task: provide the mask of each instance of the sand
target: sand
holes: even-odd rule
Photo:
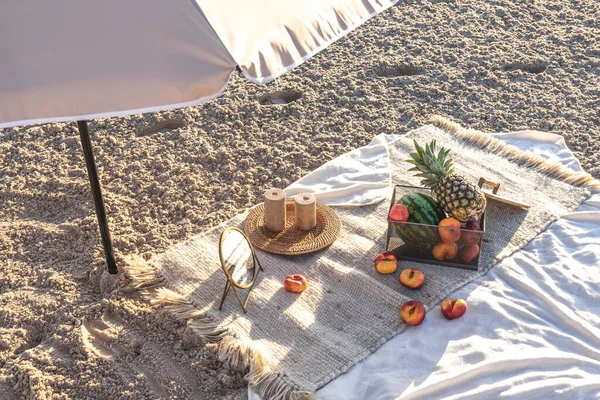
[[[232,216],[257,202],[267,186],[284,187],[332,158],[367,143],[378,133],[403,133],[426,123],[433,114],[444,115],[466,126],[486,131],[533,129],[560,133],[588,171],[600,179],[600,29],[596,21],[599,5],[593,0],[570,2],[549,0],[516,2],[438,1],[402,1],[288,74],[267,86],[254,85],[235,73],[228,89],[220,98],[205,105],[166,112],[90,121],[90,127],[118,260],[136,252],[147,258]],[[198,399],[244,398],[247,392],[241,374],[218,364],[214,345],[201,343],[180,324],[123,289],[125,278],[106,275],[89,186],[75,123],[61,123],[0,130],[0,399],[161,398]],[[303,94],[288,105],[266,94],[281,90]],[[181,122],[157,131],[152,126],[169,118]]]

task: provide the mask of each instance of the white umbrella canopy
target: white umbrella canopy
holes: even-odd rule
[[[192,105],[212,98],[223,90],[236,63],[191,0],[166,1],[162,0],[108,0],[93,2],[73,0],[45,1],[23,0],[8,0],[0,14],[0,127],[37,123],[76,120],[124,115]]]
[[[398,0],[256,0],[251,2],[240,0],[108,0],[92,2],[73,0],[58,0],[50,2],[30,0],[7,0],[0,11],[0,128],[30,124],[77,120],[109,271],[117,274],[105,211],[86,121],[87,119],[110,117],[184,107],[201,103],[217,97],[225,88],[232,72],[239,66],[246,77],[255,83],[267,83],[300,64],[371,17],[395,4]]]
[[[300,0],[296,1],[266,0],[250,2],[242,0],[194,0],[198,5],[217,34],[236,62],[242,69],[245,77],[256,83],[268,83],[306,60],[368,19],[395,4],[399,0]]]

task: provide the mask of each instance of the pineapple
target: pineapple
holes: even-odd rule
[[[450,149],[441,148],[436,155],[436,141],[432,140],[424,149],[414,140],[416,152],[409,155],[413,158],[407,161],[415,166],[408,171],[418,171],[417,176],[424,178],[421,182],[423,186],[431,188],[432,192],[438,203],[446,213],[462,222],[479,219],[486,207],[486,197],[479,187],[463,176],[455,175],[451,159],[446,159]]]

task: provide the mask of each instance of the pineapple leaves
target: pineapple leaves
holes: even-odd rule
[[[441,147],[437,152],[437,141],[434,139],[422,146],[413,139],[414,148],[417,151],[410,153],[411,159],[405,161],[414,166],[407,171],[417,172],[415,176],[422,178],[421,184],[427,187],[435,187],[447,177],[453,174],[454,170],[451,159],[447,158],[451,150]]]
[[[422,157],[417,153],[410,153],[411,158],[416,161],[418,161],[422,160]]]
[[[417,143],[415,139],[413,139],[413,142],[418,155],[421,156],[424,154],[424,149]]]

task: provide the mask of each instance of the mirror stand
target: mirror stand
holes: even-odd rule
[[[246,306],[255,282],[258,276],[259,271],[264,271],[255,253],[253,246],[245,234],[240,229],[233,227],[225,229],[221,235],[219,247],[221,266],[227,278],[227,279],[219,307],[221,311],[230,288],[232,289],[244,313],[247,313]],[[237,290],[240,289],[248,290],[248,293],[243,300]]]
[[[238,293],[236,289],[236,285],[231,283],[230,279],[228,276],[226,283],[221,300],[219,307],[219,310],[221,310],[230,288],[232,289],[244,313],[247,313],[246,306],[251,293],[253,287],[248,288],[248,293],[243,301],[241,296]],[[264,271],[257,257],[254,256],[255,261],[258,265],[260,271]],[[258,272],[257,275],[258,277]]]

